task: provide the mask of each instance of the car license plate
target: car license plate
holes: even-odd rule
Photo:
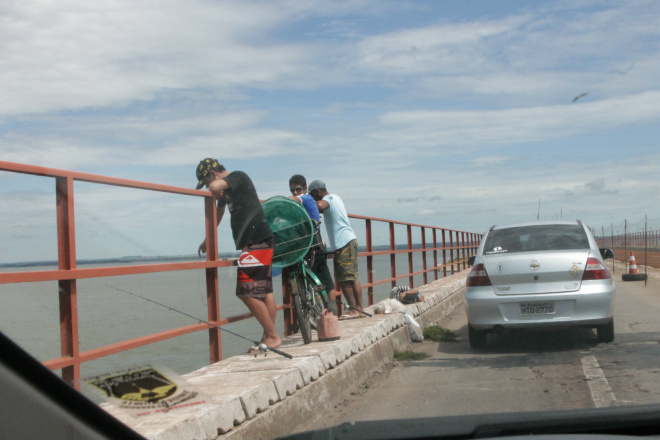
[[[520,303],[520,315],[546,315],[555,314],[555,304],[552,302],[540,302],[536,303]]]

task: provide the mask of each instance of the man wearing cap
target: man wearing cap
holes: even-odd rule
[[[340,197],[335,194],[328,193],[325,183],[319,180],[313,180],[308,187],[308,192],[315,200],[319,211],[323,213],[329,242],[329,250],[334,252],[334,271],[335,277],[351,309],[344,314],[340,319],[352,319],[364,317],[359,311],[363,310],[362,297],[362,288],[358,278],[358,247],[357,238],[350,224],[347,212]]]
[[[262,343],[272,348],[281,346],[281,340],[275,328],[276,304],[273,294],[271,262],[274,250],[274,239],[252,181],[247,174],[241,171],[228,172],[216,159],[206,158],[200,162],[196,169],[198,183],[196,190],[206,186],[217,199],[217,223],[220,224],[227,206],[231,215],[230,223],[236,248],[242,251],[238,262],[236,295],[242,300],[261,325],[263,329]],[[205,239],[198,249],[198,255],[207,252]]]

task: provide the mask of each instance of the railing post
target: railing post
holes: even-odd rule
[[[466,251],[467,251],[466,247],[465,238],[465,232],[461,232],[461,254],[462,266],[463,264],[462,270],[465,270],[467,266],[466,259]],[[460,270],[460,265],[459,268]]]
[[[396,286],[396,280],[393,278],[396,278],[396,253],[390,253],[391,277],[392,279],[391,284],[392,288]],[[395,234],[394,223],[390,222],[389,221],[390,244],[390,250],[395,251],[396,249],[395,238]]]
[[[217,214],[215,197],[205,197],[205,215],[206,237],[207,261],[217,261],[218,257],[217,224]],[[207,298],[208,318],[209,322],[219,322],[220,317],[219,306],[219,296],[218,273],[217,268],[206,268],[206,275]],[[221,332],[219,328],[213,327],[209,329],[209,345],[210,363],[216,363],[222,359]]]
[[[629,270],[628,263],[627,242],[628,244],[627,229],[627,219],[624,219],[624,255],[625,259],[624,263],[626,264],[625,269],[627,271]]]
[[[409,277],[409,284],[410,288],[414,288],[414,278],[412,274],[413,272],[413,255],[412,251],[413,247],[412,240],[412,226],[407,224],[407,232],[408,254],[408,267],[410,276]]]
[[[434,227],[432,230],[433,236],[433,254],[434,272],[435,280],[438,280],[438,272],[437,265],[438,267],[437,254],[437,231]]]
[[[62,357],[72,357],[73,365],[62,368],[62,379],[78,388],[77,382],[80,377],[79,341],[77,305],[77,284],[75,279],[70,280],[62,280],[58,281],[59,291],[60,325],[61,353]],[[76,266],[73,177],[56,177],[56,198],[57,220],[58,254],[58,269],[63,270],[76,269]]]
[[[442,249],[443,269],[443,278],[446,278],[447,274],[447,268],[446,263],[447,265],[446,252],[446,234],[445,236],[446,230],[442,228],[442,245],[443,251]]]
[[[454,241],[454,231],[450,231],[449,235],[450,241],[450,247],[451,273],[453,276],[454,272],[454,249],[456,241]],[[456,240],[458,236],[458,232],[456,232]]]
[[[372,233],[371,220],[367,218],[365,222],[366,234],[366,249],[369,254],[373,251],[372,240]],[[368,254],[367,259],[367,283],[372,284],[373,282],[373,256]],[[368,287],[368,306],[374,305],[374,291],[373,286]]]
[[[423,279],[423,281],[424,285],[428,284],[428,279],[426,269],[427,269],[426,256],[426,251],[425,228],[421,226],[421,230],[422,250],[423,248],[422,255]]]

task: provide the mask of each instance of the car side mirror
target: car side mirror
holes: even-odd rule
[[[612,250],[608,248],[600,248],[599,250],[603,259],[607,259],[614,258],[614,254]]]
[[[468,266],[474,266],[475,256],[470,256],[467,261]]]

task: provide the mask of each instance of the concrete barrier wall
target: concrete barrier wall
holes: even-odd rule
[[[356,384],[362,383],[375,371],[392,361],[394,352],[407,350],[411,343],[410,335],[402,313],[395,312],[391,314],[375,314],[371,317],[340,322],[341,339],[337,341],[320,342],[304,345],[300,336],[288,337],[280,348],[295,357],[291,360],[271,353],[267,357],[235,356],[183,376],[189,383],[208,397],[206,403],[141,418],[134,418],[107,404],[101,405],[109,412],[147,438],[156,440],[221,439],[268,439],[289,434],[323,417],[324,409],[343,400]],[[414,316],[422,327],[436,323],[462,303],[467,270],[419,288],[425,294],[426,302],[406,306],[406,312]],[[373,307],[366,310],[373,312]]]

